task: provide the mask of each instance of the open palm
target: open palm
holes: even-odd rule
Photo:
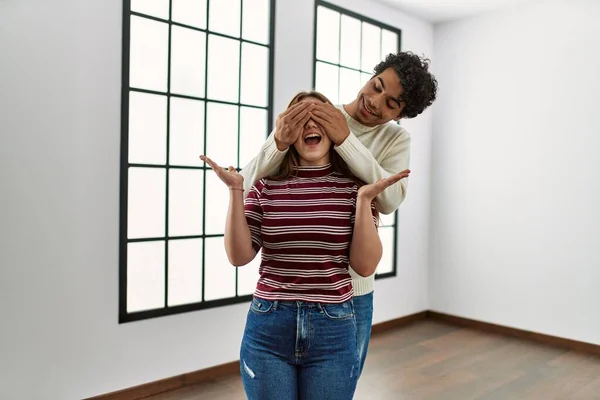
[[[207,163],[216,174],[219,178],[222,181],[230,188],[242,189],[244,179],[242,175],[237,172],[233,166],[229,166],[228,169],[222,168],[212,160],[203,155],[199,158]]]
[[[374,183],[362,186],[359,190],[358,195],[359,196],[372,201],[374,199],[387,188],[392,185],[396,183],[402,179],[409,176],[410,171],[407,169],[393,175],[389,177],[381,179]]]

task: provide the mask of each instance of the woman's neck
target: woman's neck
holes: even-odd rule
[[[304,166],[300,165],[294,169],[293,175],[302,178],[314,178],[327,176],[334,172],[334,167],[330,164],[323,165],[306,165]]]
[[[327,155],[322,158],[318,160],[307,160],[301,157],[299,157],[298,161],[298,165],[303,167],[306,166],[312,166],[316,167],[321,166],[325,166],[330,164],[330,158],[328,153]]]

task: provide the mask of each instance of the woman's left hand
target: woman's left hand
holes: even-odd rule
[[[366,200],[371,201],[374,199],[388,187],[409,176],[410,170],[406,169],[389,177],[381,179],[376,182],[372,184],[365,185],[360,188],[358,192],[358,197],[362,198]]]

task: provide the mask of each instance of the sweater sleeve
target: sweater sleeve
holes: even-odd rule
[[[288,150],[280,151],[277,147],[274,137],[274,131],[273,131],[262,146],[257,156],[248,163],[241,171],[244,178],[244,192],[246,197],[247,197],[253,184],[259,180],[272,175],[276,173],[279,166],[284,156]]]
[[[340,146],[335,146],[335,150],[337,151],[347,164],[352,173],[360,179],[369,184],[374,183],[381,179],[388,177],[405,169],[409,168],[410,156],[410,146],[411,138],[407,135],[400,136],[399,139],[390,144],[391,147],[380,163],[376,160],[370,150],[364,146],[356,136],[351,132],[345,141]],[[394,212],[404,200],[406,196],[407,184],[408,178],[404,178],[397,183],[389,187],[380,194],[376,199],[378,210],[383,214],[390,214]]]

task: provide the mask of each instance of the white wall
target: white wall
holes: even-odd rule
[[[101,1],[60,0],[56,1],[0,1],[0,53],[2,57],[0,80],[0,169],[2,176],[0,276],[0,390],[2,399],[76,399],[97,395],[236,360],[247,307],[238,305],[118,325],[119,171],[122,1]],[[412,177],[408,196],[401,213],[398,278],[377,282],[375,323],[426,310],[429,177],[431,118],[429,113],[406,125],[413,134]],[[310,88],[312,81],[313,1],[277,0],[275,108],[279,113],[295,91]],[[337,4],[403,29],[403,48],[430,54],[433,48],[433,27],[378,4],[364,0],[336,1]]]
[[[430,307],[437,311],[567,338],[600,344],[600,210],[600,166],[598,155],[600,147],[600,121],[597,108],[600,104],[600,2],[592,0],[545,2],[458,22],[444,24],[435,27],[435,66],[442,86],[434,117],[432,201],[432,262],[430,272]]]

